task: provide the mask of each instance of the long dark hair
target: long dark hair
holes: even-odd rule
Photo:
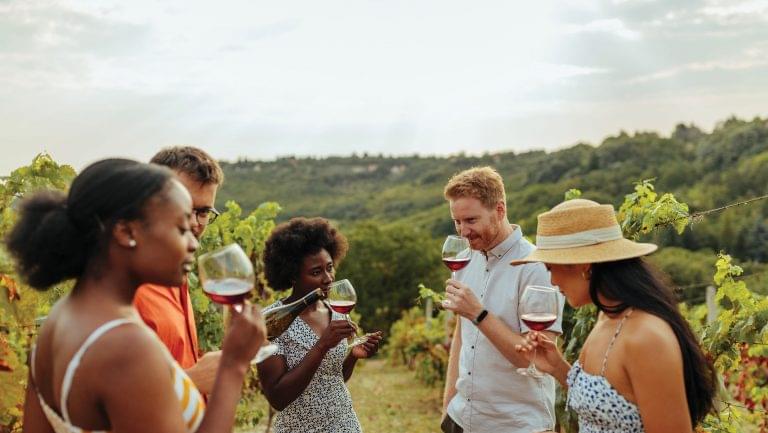
[[[618,313],[630,307],[645,311],[662,319],[670,325],[678,341],[682,352],[686,393],[690,417],[693,424],[698,424],[713,408],[713,401],[716,391],[716,374],[712,363],[706,358],[699,345],[697,339],[686,321],[678,310],[676,298],[662,276],[641,258],[634,258],[625,260],[592,264],[589,290],[592,301],[601,311],[612,314]],[[605,298],[620,301],[619,305],[612,307],[603,305],[598,298],[598,293]]]
[[[20,218],[6,239],[8,250],[15,256],[19,272],[32,287],[41,290],[66,279],[79,277],[85,270],[88,262],[102,251],[111,235],[111,229],[118,220],[134,220],[142,217],[145,203],[165,187],[173,175],[168,168],[125,159],[105,159],[92,164],[82,171],[74,180],[67,195],[57,191],[43,191],[24,199],[20,207]]]

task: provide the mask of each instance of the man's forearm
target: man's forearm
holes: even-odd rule
[[[528,367],[528,362],[523,354],[518,353],[515,349],[515,345],[523,343],[524,338],[521,334],[514,331],[496,315],[489,313],[485,319],[479,324],[479,329],[497,350],[508,360],[514,365],[518,367]]]
[[[461,321],[459,317],[457,317],[457,322],[455,327],[450,349],[446,377],[446,381],[443,399],[443,412],[445,415],[449,403],[456,393],[456,382],[458,378],[458,368],[461,346],[461,332],[460,325]]]

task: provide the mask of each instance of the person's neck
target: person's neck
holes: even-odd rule
[[[113,267],[105,266],[97,272],[87,270],[78,280],[72,291],[71,298],[80,302],[94,303],[102,306],[106,309],[110,305],[122,312],[125,310],[126,316],[132,309],[132,304],[134,296],[139,284],[124,271],[118,270]]]
[[[507,221],[504,221],[501,226],[500,230],[494,239],[491,245],[487,249],[482,251],[487,257],[487,252],[495,248],[502,243],[513,233],[517,226],[512,224]]]
[[[600,303],[608,309],[612,309],[620,306],[623,302],[616,300],[607,298],[600,293],[597,294]],[[612,313],[604,311],[600,311],[600,314],[604,317],[609,320],[614,320],[623,318],[628,311],[634,307],[629,306],[625,309],[618,312]]]

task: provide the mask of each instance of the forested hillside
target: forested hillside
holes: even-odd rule
[[[535,232],[535,216],[562,200],[564,191],[573,188],[581,188],[585,198],[620,204],[632,181],[654,177],[658,191],[671,192],[691,206],[693,211],[707,209],[768,193],[768,120],[743,121],[733,118],[719,124],[712,133],[705,133],[694,126],[679,125],[668,137],[651,132],[623,133],[607,138],[598,146],[582,144],[549,153],[541,151],[488,154],[478,157],[460,155],[442,158],[413,156],[397,157],[358,155],[320,159],[288,157],[271,162],[245,161],[224,164],[227,179],[219,198],[220,203],[233,198],[247,211],[266,201],[277,201],[284,208],[279,220],[295,216],[326,216],[347,226],[369,219],[384,225],[406,222],[427,230],[432,236],[442,237],[453,230],[442,195],[442,186],[454,172],[476,165],[492,165],[503,175],[507,190],[510,219],[522,225],[527,234]],[[767,201],[758,205],[708,218],[678,244],[688,249],[728,249],[738,258],[765,261],[768,257]]]
[[[619,206],[636,181],[653,178],[657,191],[670,192],[689,205],[693,213],[768,194],[768,120],[758,118],[748,121],[732,118],[718,124],[710,134],[692,125],[679,125],[667,136],[653,132],[624,133],[606,138],[598,145],[580,144],[554,152],[535,151],[520,153],[507,152],[477,156],[458,155],[446,157],[359,155],[318,159],[288,157],[269,162],[243,160],[224,164],[227,179],[219,197],[220,206],[227,200],[235,200],[249,211],[265,201],[277,201],[283,208],[278,221],[294,216],[323,216],[336,220],[351,238],[352,250],[340,273],[357,279],[365,296],[358,307],[369,325],[385,327],[414,299],[418,281],[438,288],[448,273],[439,265],[439,248],[444,236],[454,231],[442,193],[443,185],[453,173],[475,165],[491,165],[500,171],[506,183],[510,221],[520,224],[527,235],[535,234],[536,215],[563,200],[563,193],[573,187],[582,190],[583,197]],[[764,267],[755,262],[768,262],[768,200],[763,200],[706,216],[679,237],[667,228],[654,231],[650,240],[669,246],[654,256],[680,287],[685,300],[703,301],[703,287],[710,283],[716,251],[726,250],[745,266],[745,272],[761,281]],[[764,284],[750,285],[759,290]]]

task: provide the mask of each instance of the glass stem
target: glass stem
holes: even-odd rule
[[[537,368],[536,370],[535,362],[537,354],[537,349],[535,346],[534,350],[534,354],[532,359],[530,363],[528,368],[529,372],[533,373],[537,373]]]
[[[344,314],[345,318],[353,327],[356,330],[356,327],[354,323],[353,323],[349,314]],[[350,341],[351,341],[356,337],[354,336],[352,336],[347,339]],[[356,332],[355,333],[356,336]]]

